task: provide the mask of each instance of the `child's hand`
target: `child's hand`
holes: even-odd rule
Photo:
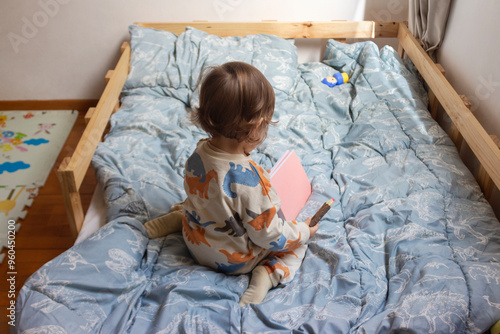
[[[316,226],[310,227],[309,228],[310,234],[310,238],[312,238],[315,234],[319,227],[319,224],[314,225]],[[311,216],[304,221],[304,223],[305,223],[309,226],[311,222]]]

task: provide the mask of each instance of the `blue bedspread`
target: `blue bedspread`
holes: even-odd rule
[[[458,333],[486,331],[500,316],[500,225],[468,170],[464,167],[450,139],[428,115],[426,94],[418,78],[389,46],[379,50],[371,41],[348,45],[329,40],[323,62],[298,64],[294,42],[264,35],[219,38],[191,28],[179,35],[131,26],[132,46],[131,70],[123,91],[122,108],[112,116],[110,133],[97,149],[93,163],[108,200],[108,223],[95,234],[43,266],[26,283],[18,295],[16,333],[291,333],[386,333],[406,329],[411,333]],[[227,276],[196,264],[190,256],[180,233],[149,241],[143,223],[167,212],[171,205],[184,199],[183,167],[198,140],[207,136],[186,119],[191,107],[197,104],[196,82],[203,68],[231,60],[251,62],[266,75],[276,91],[275,125],[270,128],[267,140],[251,155],[254,160],[268,170],[286,149],[295,149],[312,183],[313,193],[298,219],[309,217],[325,201],[333,196],[336,203],[320,224],[319,230],[311,242],[302,267],[291,284],[271,290],[261,305],[238,306],[238,302],[249,281],[249,276]],[[320,82],[337,72],[348,72],[351,81],[332,88]]]

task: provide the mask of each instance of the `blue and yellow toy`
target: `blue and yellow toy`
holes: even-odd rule
[[[349,81],[349,77],[347,73],[343,73],[337,72],[339,73],[335,73],[333,76],[329,76],[323,79],[322,82],[323,83],[328,86],[331,87],[333,87],[337,85],[340,85]]]

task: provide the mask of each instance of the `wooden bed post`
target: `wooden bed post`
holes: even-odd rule
[[[68,172],[64,173],[60,172],[66,170],[68,165],[71,158],[66,156],[63,161],[59,167],[57,172],[57,176],[61,185],[62,190],[63,198],[65,205],[71,232],[72,236],[76,238],[83,223],[84,219],[84,214],[81,200],[80,195],[78,190],[72,192],[68,191],[69,187],[69,184],[74,182],[74,180],[67,180],[67,177],[74,178],[74,175],[72,175]]]
[[[122,54],[113,72],[110,73],[109,80],[99,101],[96,107],[91,109],[87,114],[88,118],[88,122],[83,134],[72,156],[64,159],[62,164],[58,168],[57,175],[62,187],[62,191],[72,235],[76,238],[83,224],[84,216],[82,204],[79,192],[80,187],[90,165],[93,155],[98,144],[102,137],[112,113],[117,110],[121,91],[128,75],[130,56],[131,50],[128,42],[124,42],[122,46]]]

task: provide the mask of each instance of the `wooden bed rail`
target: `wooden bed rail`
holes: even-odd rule
[[[341,21],[319,22],[287,22],[265,21],[263,22],[190,22],[168,23],[135,23],[140,26],[171,31],[179,35],[188,26],[220,36],[240,36],[263,33],[275,35],[284,38],[333,38],[337,39],[354,38],[398,38],[400,51],[404,51],[411,59],[433,92],[481,163],[485,171],[496,186],[500,188],[500,151],[492,140],[467,108],[436,65],[432,61],[409,31],[404,22],[383,22],[365,21],[357,22]],[[71,231],[75,239],[83,225],[84,215],[79,190],[90,164],[96,148],[103,135],[111,115],[119,105],[120,94],[128,74],[131,50],[129,45],[126,41],[122,46],[122,54],[114,70],[106,74],[107,85],[96,107],[89,110],[86,116],[87,126],[72,156],[64,159],[57,172],[61,185]]]
[[[94,153],[108,123],[109,119],[119,100],[122,89],[128,74],[131,50],[128,41],[122,45],[122,51],[121,56],[110,78],[97,105],[93,111],[91,116],[79,142],[71,157],[65,158],[57,171],[57,175],[61,184],[63,196],[67,212],[72,235],[76,238],[80,230],[83,223],[84,217],[83,209],[79,191],[81,185],[89,167]]]
[[[399,45],[410,58],[452,121],[457,130],[459,131],[495,185],[500,188],[500,150],[494,141],[483,128],[458,94],[444,76],[440,69],[431,59],[423,49],[404,23],[399,23],[398,36]]]
[[[211,34],[223,37],[232,36],[242,36],[250,34],[269,34],[278,36],[284,38],[367,38],[390,37],[397,37],[399,22],[352,21],[281,22],[275,21],[251,22],[204,22],[196,21],[194,22],[164,23],[135,23],[140,26],[170,31],[178,35],[184,31],[187,26],[201,30]]]

